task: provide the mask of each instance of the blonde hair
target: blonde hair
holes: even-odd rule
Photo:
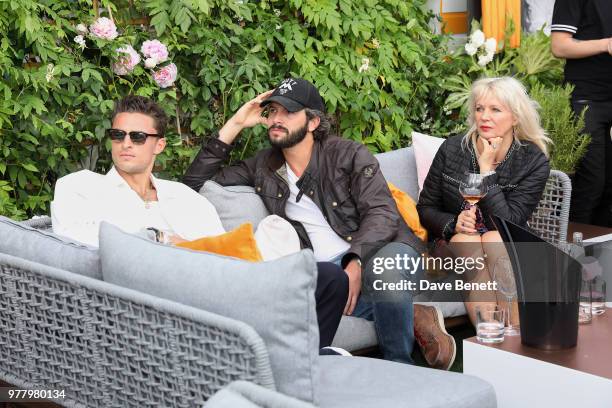
[[[493,96],[510,109],[517,121],[513,131],[514,139],[518,141],[528,141],[534,143],[548,158],[548,144],[552,142],[540,124],[540,117],[538,111],[539,105],[529,97],[525,87],[517,79],[510,77],[481,78],[472,85],[468,103],[469,114],[467,120],[468,130],[463,140],[466,148],[471,140],[475,147],[478,134],[475,117],[476,103],[484,97]]]

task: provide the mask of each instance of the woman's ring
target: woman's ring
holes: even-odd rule
[[[496,149],[497,148],[497,144],[494,143],[490,145],[493,147],[491,148]]]

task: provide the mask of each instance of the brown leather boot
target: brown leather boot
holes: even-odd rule
[[[446,332],[443,316],[440,310],[434,306],[414,304],[414,328],[415,338],[427,362],[431,367],[440,369],[447,370],[451,367],[454,361],[456,353],[456,346],[454,338]]]

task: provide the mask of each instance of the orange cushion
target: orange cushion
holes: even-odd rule
[[[427,230],[421,225],[416,207],[416,204],[412,198],[406,193],[400,190],[391,183],[387,183],[395,202],[402,217],[418,238],[424,241],[427,241]]]
[[[178,244],[175,246],[201,251],[234,257],[253,262],[259,262],[263,260],[262,256],[257,246],[251,223],[244,223],[235,229],[226,233],[216,236],[205,237],[192,241],[187,241]]]

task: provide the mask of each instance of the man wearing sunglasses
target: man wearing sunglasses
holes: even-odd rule
[[[196,239],[208,235],[218,235],[225,232],[215,209],[209,201],[180,183],[158,179],[151,174],[156,157],[165,149],[166,141],[164,137],[167,121],[166,113],[153,101],[139,96],[129,96],[115,103],[111,128],[105,132],[111,143],[113,166],[106,176],[85,170],[62,177],[57,181],[51,209],[54,232],[93,246],[98,246],[98,228],[101,221],[106,221],[118,226],[128,232],[142,233],[149,227],[160,241],[173,242]]]
[[[157,240],[167,243],[172,243],[225,233],[216,210],[208,200],[182,183],[158,179],[152,175],[155,159],[166,147],[164,135],[168,117],[157,104],[146,98],[138,96],[129,96],[116,103],[112,118],[112,128],[105,133],[111,141],[111,148],[114,167],[105,175],[84,170],[62,177],[56,183],[54,200],[51,206],[54,233],[94,246],[98,246],[98,231],[100,222],[105,221],[115,225],[130,233],[140,233],[147,228],[153,230]],[[346,299],[348,282],[342,270],[332,263],[317,263],[318,277],[315,296],[321,347],[329,346],[338,326]],[[300,250],[299,239],[290,224],[276,216],[269,216],[259,223],[255,237],[265,260]],[[263,247],[275,249],[263,251]]]
[[[373,275],[370,267],[373,258],[394,258],[398,256],[415,260],[420,256],[416,249],[424,250],[424,246],[401,218],[376,160],[364,145],[350,140],[330,136],[330,121],[325,114],[325,105],[316,87],[303,78],[287,78],[272,91],[265,92],[243,105],[227,123],[203,147],[184,177],[184,182],[198,191],[209,178],[222,185],[252,185],[270,212],[287,219],[296,228],[303,247],[312,249],[318,261],[330,261],[341,265],[349,279],[349,293],[344,313],[374,321],[380,346],[385,359],[412,364],[411,354],[414,340],[413,321],[419,344],[429,364],[438,368],[448,369],[456,356],[454,339],[445,331],[440,313],[433,307],[415,306],[413,315],[412,295],[409,290],[363,297],[361,291],[373,287],[370,279],[413,280],[421,271],[390,267],[383,275]],[[266,125],[271,148],[260,151],[255,156],[228,167],[222,167],[232,149],[232,144],[242,130],[259,124]]]

